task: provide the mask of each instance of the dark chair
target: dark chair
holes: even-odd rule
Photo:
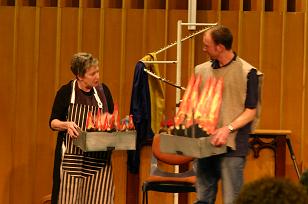
[[[152,148],[152,152],[153,154],[151,164],[151,170],[150,175],[144,182],[142,188],[143,193],[142,202],[148,204],[148,191],[152,191],[172,193],[195,192],[195,186],[194,186],[196,178],[192,169],[188,169],[187,171],[179,173],[169,172],[163,170],[158,167],[157,160],[163,163],[171,165],[179,165],[188,164],[194,159],[191,157],[183,156],[174,154],[162,153],[160,150],[160,135],[155,135],[153,139]]]

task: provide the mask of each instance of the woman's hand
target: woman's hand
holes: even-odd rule
[[[66,123],[66,126],[67,132],[70,138],[75,139],[79,136],[80,131],[81,131],[77,124],[74,122],[69,121],[64,123]]]
[[[68,134],[70,138],[74,138],[73,139],[78,137],[81,130],[75,122],[69,121],[61,121],[57,119],[55,119],[51,121],[51,125],[52,129],[60,131],[67,131]]]

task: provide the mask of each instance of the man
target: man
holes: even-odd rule
[[[251,131],[252,123],[257,114],[257,109],[259,98],[259,78],[262,74],[249,64],[237,56],[232,50],[232,44],[233,38],[232,34],[228,28],[219,25],[208,30],[203,36],[204,50],[212,60],[196,66],[195,71],[196,74],[202,74],[203,82],[209,77],[222,77],[224,81],[224,85],[222,97],[222,104],[217,128],[211,136],[211,144],[218,147],[223,145],[227,145],[227,153],[204,158],[196,160],[195,167],[197,178],[196,186],[197,190],[197,204],[214,204],[216,199],[218,181],[221,179],[222,183],[223,200],[225,204],[231,204],[239,193],[241,187],[243,183],[243,171],[245,164],[245,159],[249,147],[248,143],[249,133]]]

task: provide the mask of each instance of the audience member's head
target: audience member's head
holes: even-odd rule
[[[305,188],[308,194],[308,169],[306,169],[302,174],[300,178],[300,182]]]
[[[308,196],[303,186],[299,184],[294,183],[289,180],[280,178],[265,177],[265,178],[260,179],[250,183],[245,184],[242,190],[236,200],[234,204],[308,204]]]

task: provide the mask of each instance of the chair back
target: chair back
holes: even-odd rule
[[[158,134],[156,134],[153,139],[152,148],[153,155],[159,160],[170,165],[178,165],[185,164],[193,160],[193,157],[178,155],[177,154],[165,153],[161,152],[160,147],[160,135]]]

